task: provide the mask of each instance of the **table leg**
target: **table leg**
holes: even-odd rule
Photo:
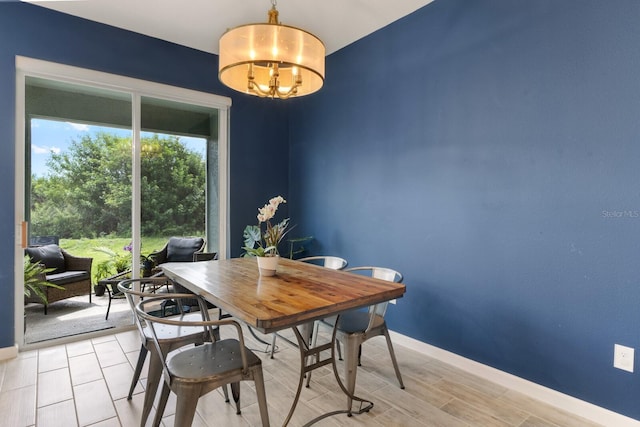
[[[353,413],[358,414],[369,411],[375,405],[371,402],[356,396],[346,388],[339,376],[337,368],[335,356],[336,328],[334,327],[330,342],[311,348],[309,343],[310,331],[314,324],[310,323],[302,325],[303,333],[296,327],[292,328],[296,337],[300,354],[300,372],[299,381],[295,397],[288,415],[283,424],[283,427],[287,426],[291,419],[300,397],[305,374],[328,364],[332,364],[333,371],[337,382],[341,389],[349,399],[349,407],[345,410],[339,410],[323,414],[306,423],[304,427],[309,426],[327,417],[339,414],[346,414],[350,417]],[[353,412],[350,405],[353,400],[361,403],[360,407],[358,411]],[[319,356],[321,352],[330,349],[330,356],[322,361]],[[307,360],[313,360],[311,356],[316,356],[315,363],[307,364]],[[352,379],[347,377],[347,382],[350,383]],[[363,408],[362,403],[367,403]],[[355,382],[355,374],[353,380]],[[336,325],[338,324],[337,318]]]
[[[331,360],[327,359],[309,366],[306,365],[307,358],[313,354],[317,354],[323,350],[328,349],[328,344],[310,349],[309,340],[309,334],[312,324],[302,324],[303,334],[295,325],[292,329],[296,337],[300,354],[300,371],[298,387],[290,410],[283,424],[283,427],[287,426],[290,421],[299,400],[306,372],[310,371],[331,362]]]

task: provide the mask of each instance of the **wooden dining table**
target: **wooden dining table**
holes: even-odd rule
[[[305,374],[321,366],[332,364],[336,378],[343,392],[348,393],[341,383],[336,371],[334,352],[334,335],[331,342],[310,349],[307,335],[300,332],[299,327],[306,325],[307,329],[316,320],[338,315],[347,311],[373,305],[402,297],[405,292],[405,285],[356,274],[326,268],[303,262],[281,258],[275,276],[260,276],[255,258],[234,258],[221,260],[186,263],[167,263],[160,265],[165,275],[239,320],[265,334],[276,332],[291,327],[298,341],[301,367],[298,390],[284,425],[288,424],[297,404]],[[330,350],[331,357],[312,363],[307,362],[325,350]],[[344,411],[336,411],[326,415],[345,412],[351,414],[351,407]],[[355,400],[365,401],[354,396]],[[310,424],[324,417],[313,420]]]

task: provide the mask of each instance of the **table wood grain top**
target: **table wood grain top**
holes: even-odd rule
[[[405,285],[381,280],[357,274],[334,270],[307,263],[281,258],[278,267],[276,276],[264,277],[259,275],[257,264],[255,258],[235,258],[231,259],[185,263],[167,263],[160,266],[168,277],[203,297],[221,309],[264,333],[268,333],[337,314],[351,309],[363,307],[401,297],[405,292]]]

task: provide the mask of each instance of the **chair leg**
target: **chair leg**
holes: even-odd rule
[[[262,427],[268,427],[270,426],[266,396],[264,382],[263,374],[261,366],[258,366],[253,369],[253,376],[256,392],[262,423]]]
[[[387,343],[388,348],[392,361],[395,372],[401,389],[404,389],[405,387],[403,383],[401,375],[392,344],[388,331],[385,325],[383,330]]]
[[[240,403],[240,384],[239,382],[235,382],[230,384],[233,399],[236,405],[236,414],[241,414]]]
[[[276,343],[277,335],[278,334],[274,333],[272,335],[272,341],[270,354],[270,358],[273,359],[274,357],[275,347]]]
[[[352,400],[355,390],[357,367],[357,353],[360,343],[357,335],[347,335],[345,346],[345,370],[346,388],[350,395],[348,397],[348,415],[351,415]]]
[[[163,385],[161,395],[153,422],[152,427],[159,427],[166,405],[169,395],[171,390],[167,383],[163,380]],[[146,418],[142,416],[141,421],[141,427],[145,427],[146,422]],[[177,422],[174,424],[177,426]]]
[[[147,379],[147,386],[145,391],[142,415],[141,420],[143,426],[151,411],[158,387],[162,377],[162,365],[161,356],[157,354],[157,350],[153,347],[149,349],[149,365]]]
[[[201,386],[198,384],[191,384],[186,387],[180,389],[177,393],[176,411],[174,425],[176,427],[190,427],[192,424],[201,391]]]
[[[112,295],[110,291],[108,293],[109,300],[108,298],[108,306],[106,312],[105,320],[108,320],[108,318],[110,310],[112,299]]]
[[[132,380],[128,396],[127,395],[127,400],[132,400],[132,395],[139,379],[146,357],[148,350],[143,344],[141,347],[138,358],[136,366]]]

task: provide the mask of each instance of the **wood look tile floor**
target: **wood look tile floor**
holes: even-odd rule
[[[18,358],[0,363],[0,426],[16,427],[20,426],[59,427],[82,426],[138,426],[146,381],[146,365],[132,400],[126,399],[139,350],[138,331],[133,330],[20,353]],[[398,386],[383,336],[367,341],[363,347],[362,366],[358,369],[356,394],[373,401],[376,405],[370,412],[349,418],[344,413],[318,421],[317,426],[456,426],[587,427],[595,424],[475,376],[396,344],[395,349],[406,388],[402,391]],[[245,341],[263,360],[271,426],[282,425],[296,391],[299,366],[298,350],[282,339],[277,340],[278,350],[273,360],[268,357],[265,346],[254,339],[245,329]],[[224,402],[221,391],[215,390],[200,399],[193,426],[261,426],[253,384],[243,382],[241,394],[242,415],[236,415],[233,405]],[[346,407],[346,398],[339,389],[329,365],[313,372],[311,388],[303,388],[300,401],[290,425],[299,426],[323,413]],[[171,397],[162,421],[165,426],[172,426],[176,400]]]

